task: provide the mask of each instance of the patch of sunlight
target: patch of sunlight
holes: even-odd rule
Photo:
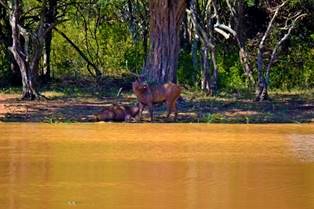
[[[42,92],[45,96],[49,98],[54,97],[62,97],[66,95],[62,92],[50,91],[44,91],[46,92]]]

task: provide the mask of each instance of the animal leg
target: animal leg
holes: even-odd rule
[[[153,120],[153,104],[149,104],[148,106],[151,120],[152,123]]]
[[[125,122],[131,122],[131,116],[128,114],[127,114],[124,119]]]
[[[172,102],[168,102],[166,103],[167,109],[167,118],[169,118],[171,113],[172,108],[171,103]]]
[[[174,120],[175,122],[178,114],[177,111],[176,102],[175,100],[172,104],[172,110],[174,113]]]
[[[144,105],[141,103],[137,104],[139,105],[139,112],[138,117],[141,122],[142,117],[142,113],[144,109],[145,105]]]

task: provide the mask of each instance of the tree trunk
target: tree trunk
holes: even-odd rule
[[[199,68],[199,62],[197,54],[198,48],[198,44],[199,40],[195,38],[193,38],[191,46],[192,62],[193,68],[196,72]]]
[[[282,8],[286,3],[286,1],[285,0],[282,4],[277,7],[271,19],[268,24],[267,28],[260,41],[257,54],[257,62],[256,60],[258,75],[258,83],[256,93],[256,101],[260,101],[267,100],[269,99],[268,94],[268,79],[265,79],[265,77],[263,71],[264,65],[263,60],[264,46],[266,38],[268,37],[271,32],[271,30],[274,21],[279,12],[280,8]]]
[[[45,36],[43,56],[43,65],[44,63],[43,71],[43,75],[44,81],[49,81],[51,78],[51,72],[50,59],[52,36],[52,30],[49,30]],[[56,10],[57,5],[57,1],[53,0],[49,0],[46,9],[45,19],[45,23],[49,24],[49,25],[54,23],[57,11]]]
[[[40,95],[36,89],[34,84],[35,78],[35,77],[34,73],[29,64],[27,61],[27,57],[21,52],[23,51],[19,37],[18,21],[20,18],[20,10],[21,12],[20,4],[20,0],[14,0],[13,3],[12,10],[10,16],[10,23],[12,31],[12,47],[9,48],[13,55],[15,60],[17,63],[19,67],[21,74],[23,89],[22,95],[22,99],[28,99],[32,100],[40,97]]]
[[[12,46],[12,38],[11,27],[9,19],[9,12],[1,3],[0,5],[0,19],[2,22],[0,21],[0,44],[4,44],[2,45],[7,49]],[[10,77],[10,84],[15,85],[21,85],[21,78],[19,68],[12,54],[9,50],[4,50],[4,59],[7,60],[9,69],[10,69],[9,73]]]
[[[265,79],[261,79],[263,80],[258,81],[258,87],[257,92],[256,101],[262,101],[267,100],[269,99],[268,92],[268,86],[266,82],[265,83]]]
[[[236,38],[237,43],[239,47],[239,59],[243,69],[244,73],[249,84],[249,86],[254,86],[255,82],[254,78],[252,74],[252,70],[249,64],[249,60],[247,52],[245,49],[245,45],[246,39],[244,25],[244,15],[245,17],[244,10],[244,2],[243,0],[239,0],[236,4],[237,12],[237,14],[238,15],[234,16],[235,25],[235,29],[237,33]]]
[[[258,51],[257,60],[258,81],[258,83],[256,91],[256,101],[261,101],[269,99],[268,94],[268,84],[264,76],[263,71],[263,50],[261,46]]]
[[[176,70],[178,61],[180,45],[179,36],[180,27],[185,10],[186,6],[186,0],[150,0],[149,6],[150,10],[150,51],[147,58],[146,63],[144,67],[143,73],[145,77],[149,81],[159,83],[163,83],[169,81],[176,82]]]
[[[144,11],[144,15],[142,17],[143,21],[142,25],[143,23],[143,43],[144,59],[144,66],[146,62],[146,61],[145,57],[146,59],[148,52],[148,47],[149,25],[148,18],[149,16],[148,11],[145,7]]]
[[[210,65],[208,55],[208,48],[204,47],[203,47],[201,51],[202,53],[202,76],[201,85],[201,89],[209,95],[211,95],[210,80]]]
[[[239,44],[239,54],[240,62],[242,66],[244,73],[249,84],[248,86],[254,86],[255,82],[252,72],[252,70],[249,64],[249,60],[248,55],[244,47],[245,46],[240,43]]]
[[[51,49],[52,33],[53,32],[49,31],[45,40],[45,47],[43,53],[43,76],[42,74],[44,81],[49,81],[51,78],[51,74],[50,57]]]
[[[218,86],[218,67],[216,61],[216,59],[215,48],[211,48],[210,53],[211,51],[211,61],[213,68],[213,76],[211,84],[211,94],[212,96],[217,94]]]
[[[147,57],[148,49],[148,33],[149,33],[147,28],[146,27],[143,31],[143,45],[144,59],[145,59],[146,55]],[[146,60],[144,60],[144,64],[145,62],[146,64]]]

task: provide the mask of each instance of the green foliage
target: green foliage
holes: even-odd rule
[[[143,49],[143,47],[141,44],[133,43],[128,43],[130,44],[128,48],[126,48],[124,53],[124,57],[121,61],[120,66],[124,66],[127,70],[135,73],[140,74],[144,63],[145,57]]]
[[[251,7],[255,5],[255,0],[245,0],[244,2],[246,3],[248,7]]]
[[[200,76],[201,73],[200,66],[196,66],[197,69],[194,69],[192,62],[192,58],[191,54],[185,51],[181,51],[180,56],[178,68],[177,73],[177,79],[180,84],[187,85],[191,87],[199,86]],[[199,56],[198,59],[199,61]]]
[[[5,53],[4,46],[3,48],[0,44],[0,86],[1,86],[7,83],[7,80],[10,78],[11,74],[9,66],[10,64],[7,55]]]
[[[219,84],[220,88],[222,88],[231,90],[238,89],[242,89],[246,88],[245,78],[244,76],[242,67],[239,61],[238,54],[236,49],[228,49],[228,53],[223,52],[223,49],[221,49],[222,53],[217,53],[217,60],[219,77]]]
[[[144,48],[139,31],[136,39],[131,34],[129,18],[126,14],[126,0],[99,0],[97,1],[83,1],[75,6],[69,5],[64,15],[67,21],[57,26],[59,30],[63,31],[102,72],[104,75],[115,76],[120,76],[129,71],[140,73],[145,59]],[[313,12],[314,4],[313,0],[289,0],[287,8],[281,12],[285,14],[301,9],[309,14],[307,18],[293,31],[288,41],[284,43],[271,70],[270,79],[270,89],[305,89],[314,87],[314,37]],[[215,40],[218,70],[219,88],[226,90],[232,90],[246,89],[247,85],[243,70],[239,60],[238,47],[234,40],[225,41],[218,38]],[[58,33],[54,32],[52,46],[51,61],[53,76],[59,78],[68,76],[81,77],[90,76],[86,62]],[[177,74],[177,78],[180,84],[199,88],[201,77],[200,54],[197,54],[198,66],[193,66],[192,57],[190,49],[181,49]],[[34,29],[38,23],[32,17],[38,17],[41,2],[36,0],[23,1],[23,6],[28,12],[25,19],[25,26]],[[10,73],[7,47],[0,43],[0,81],[9,79]],[[271,36],[267,39],[265,61],[266,65],[272,47],[282,35],[282,30],[275,24]],[[254,33],[255,37],[248,41],[248,50],[251,55],[252,66],[254,69],[255,63],[256,44],[260,34]],[[145,6],[144,1],[137,1],[133,6],[134,11],[140,11],[144,14]],[[254,0],[244,0],[245,9],[259,7]],[[141,30],[142,25],[137,20],[135,29]],[[230,17],[221,16],[222,22]],[[249,22],[255,24],[256,20],[252,18]],[[262,22],[261,25],[267,25],[267,22]],[[254,26],[246,23],[246,26]],[[252,28],[246,28],[249,32]]]
[[[82,16],[77,16],[76,13],[71,15],[76,17],[58,27],[67,33],[66,34],[83,52],[87,57],[101,69],[103,74],[108,75],[120,75],[130,69],[140,69],[143,63],[144,58],[142,45],[133,43],[131,36],[129,32],[127,23],[119,21],[113,12],[113,6],[118,6],[102,2],[102,11],[98,14],[90,14],[90,11],[80,11]],[[56,66],[55,75],[61,77],[67,75],[85,75],[83,76],[89,75],[86,63],[71,47],[60,35],[56,35],[53,40],[53,61],[52,65]],[[97,21],[102,13],[105,13],[111,21]],[[71,57],[71,59],[65,59],[65,57]],[[86,18],[82,15],[87,15]]]
[[[205,115],[201,120],[202,122],[211,123],[222,123],[227,122],[227,120],[223,114],[217,113],[209,113]]]
[[[289,49],[288,53],[286,54],[285,59],[280,59],[274,67],[271,72],[271,88],[286,89],[290,89],[297,88],[301,89],[314,88],[314,49],[308,47],[303,44],[297,43],[301,45],[299,45]]]

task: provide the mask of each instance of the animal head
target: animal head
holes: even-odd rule
[[[144,81],[139,78],[132,83],[132,87],[134,92],[143,92],[147,90],[148,89],[148,85],[146,81]]]

